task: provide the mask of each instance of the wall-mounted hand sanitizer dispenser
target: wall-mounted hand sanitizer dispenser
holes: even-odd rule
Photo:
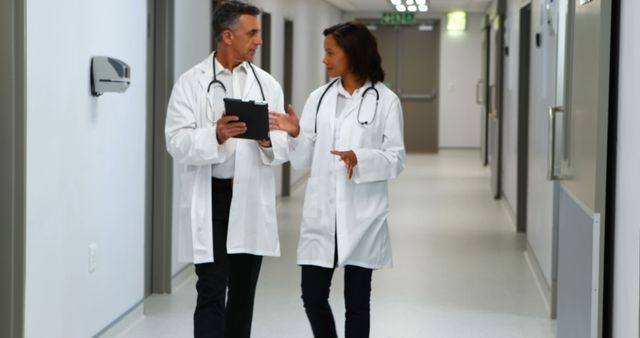
[[[92,58],[91,65],[91,91],[93,96],[99,96],[106,92],[125,92],[130,84],[130,67],[124,62],[114,58],[102,56],[97,56]]]

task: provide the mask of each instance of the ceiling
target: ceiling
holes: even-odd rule
[[[463,10],[469,12],[485,12],[492,0],[427,0],[429,7],[429,12],[434,12],[441,13],[453,10]],[[351,12],[382,12],[395,11],[389,0],[326,0],[344,11]]]

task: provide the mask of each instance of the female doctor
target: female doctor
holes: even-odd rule
[[[325,56],[323,60],[329,76],[336,79],[312,92],[306,102],[300,122],[290,104],[287,114],[271,114],[270,121],[272,130],[283,130],[289,133],[290,161],[295,169],[311,169],[305,197],[297,263],[301,266],[303,303],[315,337],[337,337],[336,327],[328,300],[332,275],[336,267],[345,267],[345,294],[346,314],[345,338],[369,337],[370,319],[370,299],[372,270],[390,267],[392,263],[390,239],[388,229],[388,192],[387,181],[398,176],[404,168],[403,118],[400,101],[396,95],[383,84],[384,74],[375,38],[363,24],[350,22],[330,27],[324,31]]]

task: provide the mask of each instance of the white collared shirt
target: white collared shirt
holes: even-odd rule
[[[359,99],[362,91],[370,84],[367,82],[361,87],[357,89],[351,94],[343,87],[341,79],[337,84],[337,88],[338,92],[336,106],[336,112],[334,127],[334,134],[333,145],[334,149],[341,151],[352,150],[350,149],[340,149],[340,135],[344,120],[347,115],[346,113],[356,105],[360,104],[361,100]]]
[[[237,98],[241,100],[249,71],[247,62],[244,62],[235,67],[233,71],[224,68],[220,62],[215,58],[216,75],[217,79],[223,83],[227,90],[226,97],[231,98]],[[221,179],[226,179],[233,178],[235,167],[235,152],[237,141],[235,138],[230,138],[225,143],[229,154],[225,162],[212,165],[212,176]],[[219,96],[223,91],[219,88],[215,88],[215,95]],[[220,100],[220,104],[224,107],[222,103],[223,97],[215,97],[214,100],[216,101]]]

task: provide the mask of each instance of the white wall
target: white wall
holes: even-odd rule
[[[211,51],[211,0],[192,0],[188,1],[175,1],[174,26],[174,79],[177,81],[181,74],[185,72],[206,58]],[[179,261],[178,207],[177,196],[180,196],[179,163],[174,163],[173,195],[172,230],[172,276],[174,276],[189,264]]]
[[[144,255],[146,87],[146,1],[115,0],[111,1],[29,0],[26,7],[27,23],[27,186],[26,337],[68,338],[93,336],[141,301],[144,295]],[[123,60],[131,66],[132,83],[126,94],[107,93],[97,99],[90,95],[90,58],[97,55],[112,56]],[[88,271],[88,247],[89,243],[97,243],[97,269],[91,275]]]
[[[450,33],[445,31],[445,13],[432,13],[428,14],[418,14],[416,19],[435,19],[440,21],[440,83],[438,91],[439,99],[439,148],[480,148],[480,140],[481,107],[476,102],[476,86],[481,74],[481,44],[482,40],[481,22],[483,14],[477,13],[467,13],[467,30],[462,33]],[[381,18],[381,13],[371,12],[349,12],[344,15],[345,20]]]
[[[637,173],[640,166],[640,157],[637,152],[640,145],[640,135],[637,130],[640,125],[640,116],[638,112],[638,99],[637,90],[640,86],[640,66],[637,61],[640,57],[640,40],[636,37],[640,31],[635,14],[640,12],[640,1],[623,1],[621,7],[620,73],[619,84],[618,141],[616,189],[615,260],[613,322],[613,338],[639,337],[639,284],[640,226],[638,220],[638,210],[637,203],[640,192],[640,180]],[[610,62],[618,62],[613,58]]]
[[[455,33],[447,32],[442,20],[440,46],[440,89],[439,144],[441,148],[475,148],[480,147],[481,106],[476,103],[476,85],[481,76],[481,45],[483,32],[481,28],[483,14],[467,13],[467,30],[463,33]]]
[[[326,28],[342,21],[342,12],[334,6],[324,1],[294,0],[255,0],[250,1],[272,15],[271,40],[271,73],[282,85],[284,77],[284,50],[284,19],[292,20],[294,25],[294,38],[293,51],[294,55],[292,104],[297,113],[301,113],[305,102],[309,94],[314,90],[325,83],[325,68],[322,62],[324,51],[323,45],[324,37],[321,32]],[[291,169],[291,182],[296,183],[306,175],[308,171],[298,171]]]

